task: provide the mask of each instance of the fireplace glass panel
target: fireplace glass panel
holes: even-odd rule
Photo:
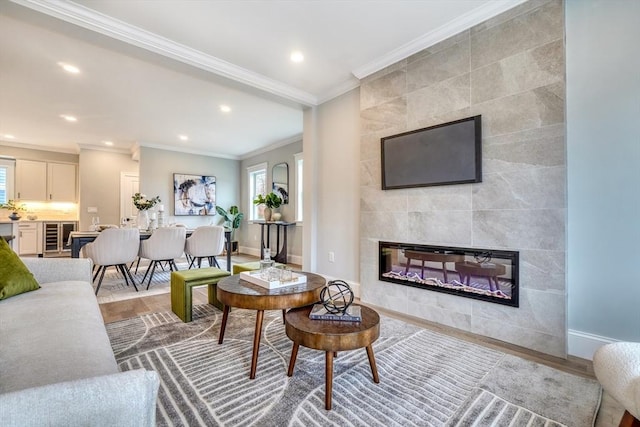
[[[388,242],[379,242],[379,280],[442,292],[518,307],[518,252],[486,249],[449,247],[407,244]]]

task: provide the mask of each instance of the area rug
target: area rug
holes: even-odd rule
[[[138,291],[132,286],[126,284],[124,277],[115,267],[108,268],[105,275],[97,296],[98,304],[119,301],[153,295],[170,293],[170,271],[168,267],[163,268],[157,267],[154,273],[149,289],[147,291],[148,276],[143,286],[141,283],[147,270],[147,265],[143,264],[139,266],[137,274],[135,271],[135,265],[131,270],[138,288]],[[189,265],[185,260],[176,260],[176,265],[179,270],[187,270]],[[226,263],[222,258],[224,257],[219,257],[218,261],[221,268],[226,270]],[[203,267],[208,267],[208,263],[204,262]],[[94,285],[94,289],[97,285],[97,279]]]
[[[323,352],[300,347],[293,377],[286,376],[292,343],[285,334],[280,311],[266,312],[256,378],[249,379],[255,312],[238,309],[231,310],[223,345],[217,343],[222,313],[211,305],[194,306],[192,323],[184,324],[172,312],[156,313],[108,324],[107,330],[121,370],[144,368],[157,371],[161,378],[157,411],[157,424],[163,426],[578,426],[592,426],[600,397],[598,382],[566,373],[510,355],[415,326],[381,315],[381,335],[373,345],[380,379],[380,384],[373,383],[365,349],[340,353],[334,361],[333,410],[324,410],[325,376],[325,358]]]

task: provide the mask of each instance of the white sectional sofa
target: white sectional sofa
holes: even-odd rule
[[[0,423],[4,426],[155,426],[156,400],[160,379],[155,372],[143,370],[120,372],[114,357],[91,282],[91,261],[84,259],[60,259],[22,258],[25,264],[34,275],[42,288],[0,301]]]

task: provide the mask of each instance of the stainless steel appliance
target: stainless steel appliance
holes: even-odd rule
[[[77,222],[73,221],[49,221],[44,223],[43,241],[44,256],[70,256],[71,252],[70,247],[68,244],[69,234],[77,229]]]

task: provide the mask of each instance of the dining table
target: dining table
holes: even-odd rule
[[[81,248],[88,243],[92,242],[97,238],[101,231],[74,231],[69,234],[68,242],[67,243],[71,250],[71,258],[79,258]],[[231,272],[231,231],[225,230],[226,270]],[[141,230],[140,233],[140,240],[146,240],[152,235],[153,231]],[[190,237],[194,230],[190,229],[186,229],[186,236]]]

